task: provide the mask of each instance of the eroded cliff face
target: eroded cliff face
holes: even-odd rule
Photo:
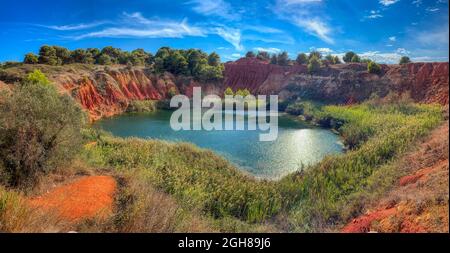
[[[82,107],[88,111],[91,120],[96,120],[103,117],[107,117],[124,112],[131,100],[159,100],[169,98],[169,90],[173,89],[177,93],[191,95],[193,86],[201,86],[206,94],[219,93],[220,89],[215,90],[215,87],[219,87],[222,85],[212,84],[200,84],[189,78],[176,77],[170,74],[156,75],[149,72],[145,69],[139,68],[133,69],[124,68],[105,71],[104,70],[96,71],[82,77],[74,75],[60,75],[53,78],[55,82],[78,101]]]
[[[383,96],[392,91],[399,93],[409,92],[412,98],[418,102],[448,104],[448,73],[448,63],[412,63],[404,65],[382,65],[382,74],[369,74],[365,64],[347,64],[331,65],[324,67],[317,73],[313,75],[308,74],[306,66],[279,66],[256,60],[243,58],[235,62],[226,63],[224,87],[241,88],[247,88],[254,94],[279,94],[281,98],[291,98],[296,97],[312,99],[334,103],[348,103],[359,102],[369,98],[371,94],[376,93]]]

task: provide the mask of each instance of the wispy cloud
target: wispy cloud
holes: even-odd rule
[[[212,32],[213,33],[218,35],[228,42],[234,46],[236,50],[240,51],[244,50],[244,48],[241,43],[241,33],[239,29],[235,29],[226,27],[216,27],[211,30]]]
[[[430,7],[426,8],[426,11],[431,12],[435,12],[441,10],[439,8],[435,7]]]
[[[49,25],[51,26],[43,25],[39,25],[39,26],[55,30],[62,31],[70,31],[83,30],[92,28],[100,26],[105,24],[108,22],[101,21],[103,22],[84,23],[79,24],[63,25]]]
[[[240,14],[232,9],[231,5],[227,2],[223,0],[192,0],[187,2],[187,4],[193,5],[192,10],[202,15],[211,16],[215,16],[223,18],[229,20],[237,20],[241,18]]]
[[[401,0],[381,0],[378,2],[384,6],[389,6],[394,4],[400,1]]]
[[[422,0],[413,0],[412,3],[414,5],[417,7],[418,7],[423,3]]]
[[[330,26],[324,20],[323,15],[318,15],[315,11],[319,9],[321,3],[323,2],[320,0],[277,0],[275,5],[273,9],[275,14],[281,19],[288,21],[300,28],[309,34],[319,38],[327,43],[332,44],[334,43],[334,39],[331,36],[332,30]]]
[[[371,10],[369,14],[364,17],[367,19],[373,19],[382,18],[383,16],[380,12],[379,10]]]
[[[388,41],[395,42],[397,38],[395,37],[397,36],[392,36],[388,38],[390,40]]]
[[[76,39],[80,39],[96,37],[98,38],[105,37],[129,37],[152,38],[181,38],[187,36],[207,36],[201,27],[191,26],[187,23],[187,18],[180,22],[172,21],[142,19],[140,24],[146,24],[143,26],[138,26],[140,27],[122,25],[118,27],[113,27],[104,29],[99,31],[91,32],[73,37]]]
[[[281,49],[277,48],[270,48],[260,47],[257,47],[253,48],[253,50],[258,51],[265,52],[269,53],[274,54],[281,52]]]
[[[331,28],[325,23],[319,19],[309,19],[295,18],[295,24],[300,27],[310,34],[317,37],[326,42],[330,44],[334,44],[334,40],[332,39],[330,34],[331,32]]]

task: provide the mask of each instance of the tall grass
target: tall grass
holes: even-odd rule
[[[440,107],[431,105],[404,104],[400,105],[382,105],[374,106],[368,103],[354,106],[325,106],[314,116],[319,121],[331,118],[345,123],[337,129],[343,136],[345,142],[352,145],[350,151],[343,155],[328,157],[318,164],[310,168],[304,173],[296,173],[281,180],[279,185],[282,198],[289,200],[290,223],[293,230],[310,231],[323,230],[328,227],[345,222],[349,217],[343,214],[343,209],[348,203],[348,196],[363,190],[367,187],[369,178],[383,166],[387,166],[408,149],[419,137],[423,136],[439,124],[442,120],[442,115]]]
[[[120,171],[126,171],[140,169],[144,172],[139,175],[152,183],[156,188],[173,196],[187,208],[199,208],[207,216],[218,218],[229,216],[239,218],[250,222],[261,221],[276,214],[282,206],[280,195],[276,190],[274,182],[260,181],[244,175],[224,159],[207,150],[200,149],[192,145],[184,143],[171,143],[155,140],[145,140],[134,138],[125,139],[112,137],[105,135],[91,135],[96,137],[97,145],[87,150],[85,156],[97,166],[111,166]]]

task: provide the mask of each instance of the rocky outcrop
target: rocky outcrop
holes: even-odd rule
[[[188,95],[192,94],[192,87],[199,86],[205,87],[205,93],[219,93],[219,88],[215,92],[214,87],[220,87],[220,84],[200,84],[190,78],[176,77],[170,74],[158,75],[153,74],[141,68],[130,69],[126,68],[121,69],[107,70],[99,70],[82,77],[70,75],[63,75],[55,77],[55,82],[62,86],[64,90],[70,93],[81,105],[85,109],[89,112],[90,119],[93,120],[118,114],[126,110],[130,101],[135,100],[161,100],[169,97],[169,90]]]
[[[308,74],[306,66],[302,65],[286,66],[271,65],[266,62],[244,58],[234,62],[226,63],[224,87],[245,88],[256,94],[279,94],[281,98],[289,98],[296,97],[314,99],[334,103],[346,103],[359,102],[369,98],[371,94],[376,93],[381,96],[386,95],[390,90],[399,93],[409,92],[412,98],[418,102],[448,104],[448,63],[412,63],[404,65],[382,65],[382,74],[371,74],[367,72],[366,64],[348,64],[330,65],[322,68],[319,72],[312,75]]]

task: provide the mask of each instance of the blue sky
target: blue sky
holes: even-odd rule
[[[367,0],[363,1],[347,0],[261,0],[257,1],[233,0],[89,0],[41,1],[23,0],[4,0],[0,9],[0,61],[13,60],[21,60],[26,52],[38,52],[39,47],[44,44],[65,46],[70,49],[94,47],[100,48],[110,45],[127,50],[143,48],[154,53],[160,46],[168,46],[176,48],[199,48],[208,52],[217,51],[224,61],[237,59],[250,50],[264,50],[272,53],[287,51],[292,59],[299,52],[308,52],[313,49],[342,56],[345,51],[352,50],[367,58],[386,63],[397,62],[402,55],[408,55],[413,61],[449,61],[449,23],[448,0]]]

